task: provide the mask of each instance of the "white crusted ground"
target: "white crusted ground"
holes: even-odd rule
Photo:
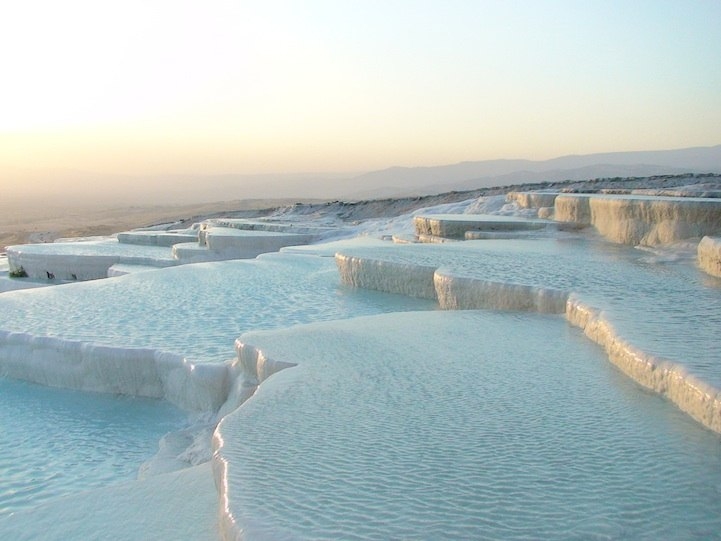
[[[721,433],[721,402],[716,381],[715,337],[704,339],[705,328],[717,328],[719,313],[713,298],[721,288],[713,278],[688,280],[689,266],[673,278],[677,261],[685,262],[685,254],[644,252],[619,274],[619,254],[607,245],[601,256],[581,257],[543,246],[568,243],[570,236],[545,229],[509,245],[517,248],[487,251],[476,261],[475,245],[458,242],[437,246],[410,245],[409,256],[378,258],[370,252],[391,243],[364,238],[350,251],[345,241],[284,248],[291,255],[248,262],[248,271],[224,273],[234,262],[140,273],[95,284],[62,286],[56,293],[10,293],[0,300],[0,352],[3,375],[41,374],[50,384],[163,397],[190,409],[218,411],[226,418],[216,436],[215,474],[220,501],[218,506],[207,466],[104,491],[73,497],[0,521],[0,533],[7,538],[91,538],[103,523],[113,538],[213,538],[219,511],[222,530],[228,538],[314,537],[312,525],[278,530],[261,492],[252,494],[256,507],[249,506],[244,489],[244,456],[256,462],[258,449],[246,440],[232,420],[252,414],[256,406],[241,406],[259,387],[258,403],[274,405],[270,415],[284,417],[284,383],[306,370],[323,364],[308,351],[336,352],[335,359],[369,360],[368,366],[412,364],[417,357],[468,356],[501,333],[450,329],[436,337],[433,333],[434,316],[402,314],[381,319],[373,332],[349,322],[243,337],[234,362],[220,363],[212,339],[236,328],[238,313],[253,320],[250,328],[285,327],[301,322],[348,317],[357,313],[348,299],[350,285],[436,301],[445,309],[477,308],[562,314],[605,350],[605,355],[627,375],[668,399],[706,427]],[[605,238],[624,244],[661,245],[713,233],[719,225],[718,203],[707,200],[537,194],[512,198],[492,197],[455,202],[401,216],[392,216],[396,201],[366,209],[377,219],[346,225],[358,210],[339,203],[319,211],[293,207],[279,212],[293,227],[276,223],[217,221],[206,225],[193,245],[176,245],[175,251],[207,258],[248,256],[251,242],[268,251],[328,235],[327,227],[339,225],[338,236],[363,235],[414,242],[413,218],[429,229],[429,241],[485,221],[500,238],[547,222],[522,220],[535,214],[518,206],[540,207],[542,216],[593,227]],[[91,243],[13,249],[0,289],[10,270],[26,265],[33,276],[57,281],[96,278],[112,273],[119,275],[161,263],[175,264],[168,245],[190,233],[129,235],[125,244],[111,253],[96,253]],[[283,426],[278,437],[291,448],[301,434],[321,434],[340,419],[332,413],[346,402],[331,400],[322,410]],[[283,257],[334,256],[346,288],[329,276],[328,261],[303,265],[308,278],[293,279]],[[689,503],[670,507],[663,513],[696,516],[701,525],[721,516],[712,500],[709,520],[707,496],[686,497]],[[628,533],[623,527],[607,529],[611,515],[627,513],[627,506],[601,512],[590,525],[576,525],[577,536]],[[332,370],[320,371],[317,379],[302,382],[312,399],[331,397],[335,387]],[[699,266],[711,275],[719,260],[718,238],[706,237],[698,247]],[[395,387],[362,371],[350,388],[393,396]],[[682,367],[684,359],[666,360],[665,351],[685,351],[689,344],[703,355],[690,371]],[[201,341],[214,361],[204,367],[183,358],[183,344],[191,351]],[[689,462],[717,471],[716,456],[691,445]],[[360,303],[362,314],[387,311],[388,298],[370,295]],[[639,284],[624,320],[624,290],[635,273],[652,277]],[[703,294],[696,334],[683,334],[691,320],[685,302],[692,302]],[[679,518],[658,534],[667,538],[688,538],[687,523]],[[426,413],[420,431],[441,429],[447,420],[433,418],[431,402],[420,405]],[[449,233],[421,216],[463,212],[464,216],[445,220],[454,226]],[[530,355],[544,348],[543,342],[527,342],[517,334],[508,343]],[[579,264],[605,265],[591,282],[578,281]],[[371,501],[369,513],[360,518],[370,524],[384,513]],[[70,323],[87,322],[90,330],[67,337]],[[354,415],[356,422],[371,423],[389,409],[381,408],[370,416]],[[151,336],[152,347],[124,351],[124,344],[140,345]],[[331,525],[326,537],[357,533],[353,528],[333,532]],[[346,494],[349,509],[367,505]],[[302,512],[304,503],[298,498],[288,516]],[[173,345],[173,354],[161,353],[164,338]],[[484,438],[468,443],[494,451]],[[409,300],[396,296],[395,306],[413,307]],[[472,382],[469,375],[453,388],[460,391]],[[712,531],[694,526],[693,535],[704,537]],[[527,259],[530,243],[535,243],[538,258]],[[399,537],[408,534],[401,523],[392,522]],[[313,493],[328,505],[331,491]],[[562,525],[550,526],[546,537],[555,537]],[[633,486],[636,480],[631,473],[619,486]],[[698,426],[691,425],[692,437],[679,439],[696,442]],[[163,245],[163,256],[147,255],[143,250],[157,250]],[[596,300],[614,297],[601,311]],[[314,334],[319,329],[333,336],[329,341]],[[503,246],[503,240],[490,240],[484,246]],[[313,231],[313,220],[322,221],[322,231]],[[381,526],[368,535],[386,537]],[[277,370],[299,363],[267,381]],[[493,219],[472,216],[492,211]],[[321,439],[330,445],[333,429]],[[540,454],[548,452],[539,436]],[[416,538],[429,530],[414,530]],[[306,516],[320,509],[313,504]],[[36,285],[26,279],[13,283]],[[309,480],[301,478],[294,490]]]
[[[698,245],[698,261],[700,268],[709,274],[717,277],[721,277],[721,238],[715,237],[705,236]]]

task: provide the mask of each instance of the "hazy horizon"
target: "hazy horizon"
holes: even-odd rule
[[[374,171],[337,173],[331,172],[284,174],[190,174],[146,176],[140,175],[108,175],[86,171],[63,170],[22,172],[3,187],[3,196],[0,200],[0,211],[18,204],[26,209],[36,205],[49,209],[101,207],[184,205],[234,200],[273,199],[348,199],[428,195],[442,192],[548,181],[577,180],[611,177],[632,177],[692,173],[721,173],[721,144],[710,147],[560,156],[546,160],[504,159],[469,161],[431,166],[394,166]],[[32,183],[52,179],[52,183],[39,192]]]
[[[114,4],[82,0],[33,0],[5,5],[0,30],[5,85],[0,86],[0,175],[4,199],[23,197],[99,196],[129,199],[195,191],[192,178],[262,175],[281,197],[297,174],[316,187],[331,176],[350,177],[395,166],[424,167],[494,159],[544,160],[569,155],[706,147],[721,144],[721,64],[721,35],[715,27],[721,18],[721,2],[576,2],[565,0],[522,3],[391,0],[387,2],[307,0],[270,0],[266,2],[135,0]]]

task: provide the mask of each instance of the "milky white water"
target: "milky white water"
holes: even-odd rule
[[[717,356],[721,282],[699,272],[686,252],[637,250],[565,233],[553,238],[495,240],[428,246],[403,246],[366,239],[290,249],[254,260],[188,265],[105,280],[0,294],[0,330],[8,344],[8,358],[23,354],[47,371],[66,353],[88,352],[72,342],[111,346],[81,361],[107,355],[113,372],[142,387],[139,372],[122,371],[127,347],[167,351],[214,368],[233,356],[233,340],[239,336],[275,360],[298,363],[263,382],[252,399],[223,420],[216,435],[215,471],[223,532],[252,539],[300,538],[714,539],[721,530],[721,441],[671,404],[639,387],[609,364],[604,353],[559,317],[493,312],[440,313],[435,302],[343,286],[332,256],[337,250],[360,258],[427,266],[445,275],[554,288],[574,293],[605,312],[620,334],[645,351],[682,363],[704,380],[721,387]],[[22,489],[34,480],[11,475],[5,509],[18,509],[16,521],[0,520],[0,536],[23,530],[30,538],[45,536],[31,525],[43,524],[48,534],[73,530],[70,521],[86,521],[71,499],[50,501],[37,521],[27,509],[50,496],[127,480],[157,447],[159,437],[185,419],[165,403],[122,398],[120,410],[92,394],[53,395],[54,390],[20,385],[0,380],[0,406],[13,416],[0,422],[12,437],[0,443],[7,470],[47,463],[39,488]],[[145,520],[154,513],[131,501],[132,488],[105,493],[121,507],[109,532],[138,532],[121,521]],[[361,226],[364,231],[407,232],[408,216]],[[68,354],[79,381],[104,367],[79,364]],[[157,384],[182,394],[186,382],[167,377]],[[410,281],[411,275],[380,271],[376,280]],[[205,484],[199,501],[211,508],[216,494]],[[93,510],[111,524],[114,516],[100,505]],[[33,409],[33,389],[42,389],[43,400]],[[185,510],[176,522],[200,520]],[[203,370],[193,366],[188,371],[203,383]],[[169,479],[170,488],[183,483],[182,473]],[[21,407],[1,404],[16,395]],[[74,409],[77,396],[89,401]],[[32,340],[49,335],[59,341]],[[153,535],[161,539],[167,523]],[[161,365],[149,363],[149,374]],[[133,409],[144,402],[150,410]]]
[[[158,260],[166,265],[174,264],[169,250],[163,247],[121,243],[114,239],[103,239],[101,240],[87,240],[82,242],[67,240],[62,242],[29,244],[14,248],[23,253],[41,256],[45,255],[88,256],[114,256],[130,258],[142,258]]]
[[[233,341],[244,331],[260,328],[271,328],[318,320],[337,319],[386,311],[432,307],[431,303],[398,296],[358,290],[341,285],[333,258],[279,254],[270,254],[257,259],[187,265],[99,281],[63,285],[38,291],[20,291],[4,293],[0,298],[0,329],[112,346],[152,348],[174,353],[202,362],[225,360],[234,356]]]
[[[337,247],[340,253],[370,260],[392,261],[438,268],[444,275],[470,277],[492,281],[552,288],[574,293],[587,303],[604,311],[620,336],[624,337],[645,352],[681,363],[692,372],[716,387],[721,387],[721,365],[718,361],[718,353],[721,349],[721,309],[721,280],[709,276],[697,268],[693,256],[683,250],[653,251],[612,244],[573,235],[561,235],[550,239],[487,240],[437,245],[393,245],[355,248],[350,245]]]
[[[180,429],[187,424],[187,414],[162,401],[139,398],[86,393],[43,386],[0,378],[0,512],[0,516],[35,506],[54,497],[136,478],[139,465],[157,452],[159,439],[167,432]]]
[[[251,400],[223,420],[218,431],[220,458],[225,459],[230,513],[237,528],[251,539],[717,539],[721,530],[721,441],[718,435],[702,429],[667,401],[644,391],[608,363],[605,354],[559,316],[468,311],[407,313],[309,325],[287,330],[248,333],[240,339],[273,357],[299,363],[268,380]]]
[[[123,359],[123,350],[134,347],[155,348],[206,363],[221,362],[234,356],[233,342],[244,330],[278,327],[306,321],[334,319],[393,310],[433,308],[433,303],[375,292],[362,291],[340,285],[334,259],[311,256],[274,255],[257,260],[190,265],[100,281],[75,283],[29,291],[8,292],[0,296],[0,329],[38,336],[57,336],[70,345],[74,341],[111,346],[106,355]],[[0,480],[0,514],[32,506],[56,496],[97,487],[136,477],[140,465],[157,451],[160,438],[168,431],[179,429],[186,417],[166,402],[66,391],[0,379]],[[51,371],[53,362],[48,352],[37,359]],[[28,378],[33,374],[31,358],[32,346],[27,347]],[[73,363],[63,369],[79,371],[80,380],[84,369]],[[172,461],[185,450],[182,446],[167,458]],[[137,378],[119,371],[118,380]]]

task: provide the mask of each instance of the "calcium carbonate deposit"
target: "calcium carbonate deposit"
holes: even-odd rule
[[[0,265],[0,417],[0,537],[9,539],[131,539],[719,539],[721,530],[721,278],[721,200],[676,186],[674,194],[533,192],[440,200],[421,209],[396,201],[288,207],[254,220],[218,218],[173,230],[126,232],[108,239],[10,247]]]

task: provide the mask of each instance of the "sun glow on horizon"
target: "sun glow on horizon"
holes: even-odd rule
[[[238,173],[368,170],[396,165],[426,165],[495,158],[549,158],[565,154],[713,145],[721,142],[721,69],[717,60],[721,41],[714,24],[721,20],[721,5],[711,2],[675,4],[597,2],[582,6],[570,1],[528,3],[522,10],[501,1],[488,3],[391,1],[386,3],[309,1],[242,2],[215,0],[207,3],[133,0],[121,3],[31,0],[3,6],[0,21],[0,46],[6,83],[0,87],[0,167],[36,169],[68,168],[121,174]]]

